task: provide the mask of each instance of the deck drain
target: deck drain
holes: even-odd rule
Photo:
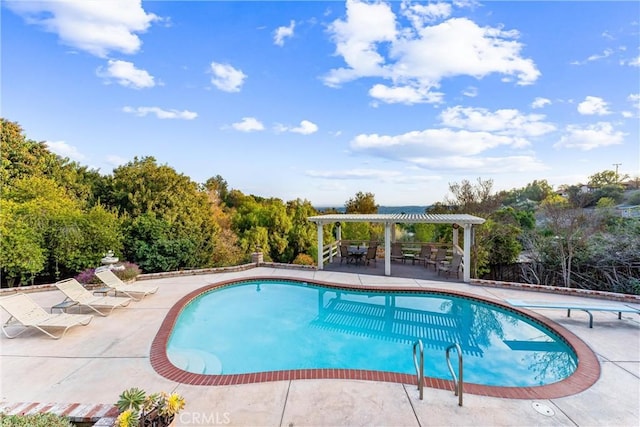
[[[546,416],[551,416],[555,415],[554,411],[548,406],[537,402],[533,402],[532,405],[535,410],[539,413]]]

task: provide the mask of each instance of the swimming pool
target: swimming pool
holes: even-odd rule
[[[225,282],[211,285],[188,295],[172,308],[152,346],[151,363],[165,377],[192,384],[227,384],[305,378],[339,378],[412,383],[415,379],[412,356],[412,343],[419,337],[425,344],[425,367],[428,386],[448,388],[444,347],[457,341],[463,349],[467,391],[476,392],[491,395],[504,395],[504,390],[552,390],[554,395],[571,394],[591,385],[600,373],[597,359],[580,340],[567,331],[545,322],[541,316],[520,314],[495,302],[485,302],[448,291],[429,292],[404,289],[369,289],[318,282],[297,282],[290,279],[258,278],[251,281]],[[571,374],[587,363],[590,372],[587,376]]]

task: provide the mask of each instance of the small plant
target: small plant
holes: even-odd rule
[[[293,261],[292,263],[298,265],[315,265],[313,258],[309,255],[303,253],[299,253]]]
[[[142,272],[138,265],[128,262],[124,262],[115,266],[111,271],[123,281],[129,281],[135,279]],[[95,268],[89,268],[78,274],[75,278],[82,284],[98,284],[102,282],[95,275]]]
[[[116,405],[120,412],[116,422],[117,427],[136,427],[142,425],[146,425],[145,421],[149,421],[154,420],[149,424],[160,426],[168,426],[176,415],[185,407],[185,401],[183,397],[176,393],[169,394],[162,392],[147,395],[145,391],[134,387],[122,392]]]
[[[0,414],[0,426],[5,427],[72,427],[74,426],[67,418],[57,415],[49,413],[40,413],[28,415],[13,415],[7,416],[1,413]]]

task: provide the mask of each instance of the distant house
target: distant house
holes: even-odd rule
[[[640,205],[631,206],[627,205],[623,205],[621,206],[617,206],[616,208],[616,212],[618,212],[621,217],[630,218],[640,218]]]
[[[640,182],[639,178],[634,180],[628,180],[620,183],[624,188],[626,190],[630,190],[639,189],[640,187]]]

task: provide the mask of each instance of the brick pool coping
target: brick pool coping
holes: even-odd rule
[[[547,327],[563,339],[576,352],[578,359],[578,366],[572,375],[561,381],[548,385],[524,387],[503,387],[464,383],[464,392],[477,395],[516,399],[549,399],[563,397],[579,393],[591,387],[600,377],[600,365],[594,352],[577,336],[562,326],[533,311],[516,309],[498,300],[463,292],[440,289],[411,288],[394,286],[367,286],[330,283],[316,280],[271,276],[256,276],[224,281],[204,286],[187,294],[171,307],[152,343],[150,353],[150,362],[156,372],[167,379],[184,384],[208,386],[219,386],[277,381],[312,379],[339,379],[416,384],[416,375],[377,371],[349,369],[308,369],[275,371],[243,374],[224,374],[218,375],[198,374],[185,371],[173,365],[168,358],[166,351],[168,340],[177,319],[185,306],[201,294],[214,290],[250,281],[287,282],[305,283],[335,289],[367,291],[402,292],[451,295],[485,302],[529,318]],[[454,381],[429,377],[425,377],[425,386],[433,388],[454,391]]]

